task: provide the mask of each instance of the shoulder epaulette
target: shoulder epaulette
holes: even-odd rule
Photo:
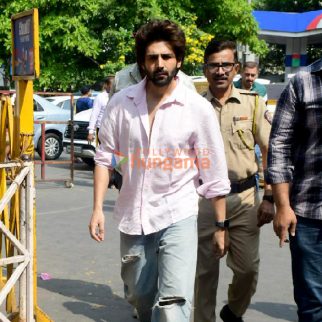
[[[258,96],[259,94],[257,92],[253,91],[249,91],[243,90],[245,91],[240,91],[240,94],[249,95],[254,96]]]

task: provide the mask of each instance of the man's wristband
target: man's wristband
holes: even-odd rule
[[[274,204],[274,199],[273,195],[263,195],[262,201],[263,200],[270,202],[270,203]]]
[[[229,228],[229,220],[227,219],[223,221],[215,221],[215,226],[221,228]]]

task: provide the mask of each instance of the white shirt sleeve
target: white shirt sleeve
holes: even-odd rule
[[[94,100],[94,102],[90,119],[88,129],[90,133],[94,133],[95,129],[96,131],[99,116],[100,116],[102,108],[103,109],[105,109],[106,101],[104,98],[104,93],[101,93],[97,95],[97,96]]]

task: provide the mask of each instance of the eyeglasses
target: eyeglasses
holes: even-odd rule
[[[218,68],[222,68],[224,72],[231,72],[236,63],[228,62],[227,62],[220,63],[208,63],[204,65],[210,72],[216,72],[220,69]]]

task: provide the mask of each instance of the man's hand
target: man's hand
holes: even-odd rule
[[[88,133],[87,138],[88,141],[90,142],[94,141],[95,137],[93,133]]]
[[[216,229],[213,236],[213,243],[214,251],[216,258],[220,258],[224,256],[227,252],[229,245],[229,237],[228,230],[218,228],[220,229]]]
[[[274,204],[266,200],[263,200],[260,205],[258,209],[257,216],[257,226],[260,227],[264,225],[265,224],[269,223],[274,219],[275,211]]]
[[[104,211],[94,211],[91,218],[89,225],[89,229],[91,237],[95,240],[99,242],[104,240],[104,228],[105,218],[103,212]]]
[[[297,221],[296,216],[292,208],[288,206],[289,207],[278,207],[277,210],[273,223],[274,230],[277,236],[279,237],[280,241],[280,246],[281,248],[288,239],[288,234],[289,232],[291,236],[295,236],[295,233]]]

